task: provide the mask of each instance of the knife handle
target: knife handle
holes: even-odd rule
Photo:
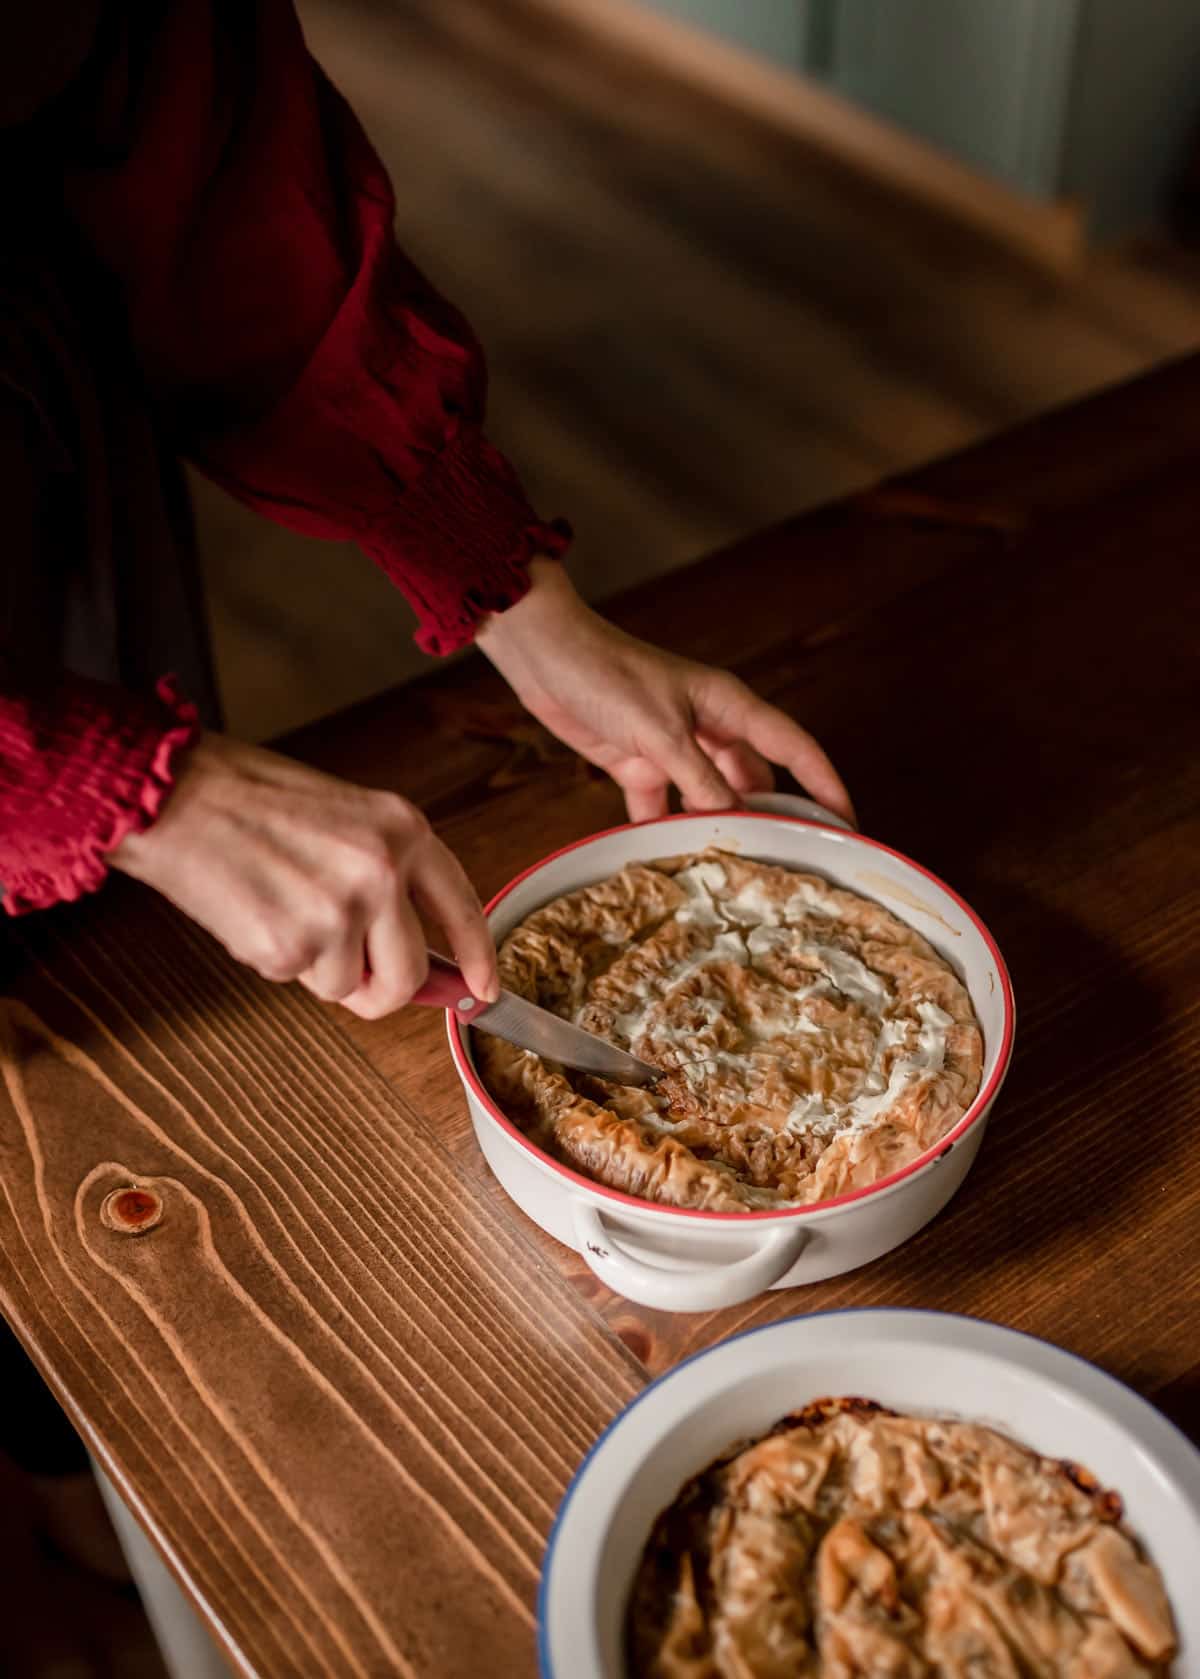
[[[459,968],[452,962],[434,952],[428,952],[429,968],[427,979],[411,999],[412,1003],[422,1006],[447,1009],[460,1021],[468,1023],[491,1006],[488,1002],[473,997]]]

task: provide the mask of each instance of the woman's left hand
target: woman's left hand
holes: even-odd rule
[[[624,791],[630,818],[637,822],[665,815],[671,784],[677,786],[688,810],[722,809],[738,804],[744,795],[774,786],[773,764],[783,765],[821,804],[853,821],[853,808],[844,784],[817,741],[795,721],[757,696],[733,674],[675,656],[623,633],[590,609],[576,593],[561,565],[536,559],[531,592],[513,607],[486,620],[475,639],[529,711],[566,743],[613,776]]]

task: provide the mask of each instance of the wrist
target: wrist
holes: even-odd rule
[[[170,829],[177,826],[184,807],[194,803],[197,790],[209,781],[221,763],[220,736],[202,732],[188,748],[179,765],[174,784],[168,793],[156,818],[142,829],[129,832],[106,853],[105,861],[108,866],[137,879],[153,883],[156,859],[163,850],[164,838]]]
[[[504,653],[550,633],[559,633],[567,622],[588,615],[590,610],[576,591],[564,567],[556,560],[538,556],[529,563],[531,586],[523,597],[502,612],[487,614],[475,635],[476,645],[497,664]]]
[[[139,831],[130,831],[105,854],[104,861],[108,867],[140,880],[148,880],[152,869],[152,859],[157,846],[154,836],[158,821]]]

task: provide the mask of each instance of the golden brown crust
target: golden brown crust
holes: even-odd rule
[[[636,1576],[626,1618],[630,1679],[874,1679],[882,1675],[962,1679],[1166,1679],[1175,1646],[1174,1626],[1161,1580],[1121,1522],[1121,1501],[1078,1467],[1042,1458],[995,1431],[975,1424],[900,1416],[865,1399],[823,1399],[782,1420],[759,1441],[732,1449],[688,1484],[655,1524]]]
[[[555,900],[526,919],[501,945],[501,984],[668,1070],[655,1092],[635,1091],[578,1075],[481,1034],[475,1049],[485,1085],[508,1114],[551,1156],[612,1188],[670,1205],[734,1212],[816,1201],[871,1184],[915,1158],[950,1130],[979,1090],[983,1042],[968,994],[950,967],[916,931],[877,904],[808,874],[715,851],[627,866],[601,882]]]

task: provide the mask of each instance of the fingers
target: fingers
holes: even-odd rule
[[[459,862],[441,842],[431,837],[416,863],[412,879],[412,889],[420,905],[443,930],[472,994],[492,1002],[500,995],[495,944],[476,894]]]
[[[424,982],[428,971],[426,939],[415,905],[424,910],[444,930],[472,994],[493,1001],[499,994],[494,943],[477,898],[457,859],[432,835],[412,863],[408,880],[397,874],[388,893],[368,915],[356,920],[343,937],[328,946],[299,978],[307,988],[325,1000],[335,1000],[363,1018],[379,1018],[405,1005]]]
[[[732,808],[738,803],[737,794],[713,761],[701,748],[690,730],[667,738],[655,761],[679,789],[685,809],[694,811]]]
[[[774,772],[765,758],[744,742],[720,743],[702,734],[697,738],[733,788],[741,795],[771,791],[775,785]]]
[[[631,757],[609,766],[611,774],[623,791],[630,821],[637,822],[651,820],[667,815],[669,808],[669,780],[657,765],[644,757]]]
[[[697,738],[715,768],[718,779],[723,776],[728,788],[716,787],[713,793],[717,808],[727,808],[738,801],[735,795],[772,789],[775,778],[769,764],[746,743],[723,744],[701,735]],[[659,819],[669,813],[670,780],[657,764],[645,757],[627,761],[613,769],[614,778],[623,789],[630,821],[637,822]]]
[[[855,822],[855,813],[848,791],[827,755],[811,734],[780,710],[755,695],[738,680],[723,673],[716,694],[710,687],[701,698],[700,709],[710,713],[713,731],[729,743],[743,741],[772,763],[783,765],[821,804]]]
[[[664,779],[654,784],[637,783],[624,785],[625,801],[630,821],[635,823],[656,819],[667,815],[669,807],[668,784]]]
[[[407,1003],[423,983],[428,973],[427,947],[419,919],[405,889],[400,887],[369,923],[359,963],[359,985],[341,999],[346,1008],[366,1019],[379,1019]]]
[[[353,917],[346,928],[344,934],[322,951],[310,968],[299,976],[300,983],[318,997],[327,1001],[342,1001],[363,984],[365,913]]]

